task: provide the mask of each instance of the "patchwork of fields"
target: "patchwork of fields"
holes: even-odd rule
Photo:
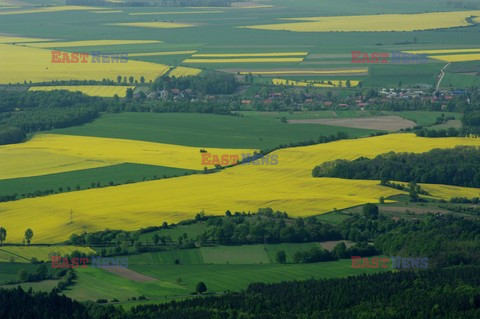
[[[278,157],[278,165],[243,165],[227,169],[214,174],[204,174],[97,189],[34,198],[0,204],[4,223],[9,231],[9,241],[14,242],[21,240],[26,223],[34,226],[38,242],[58,242],[66,239],[70,233],[103,229],[107,223],[111,228],[132,230],[154,224],[159,225],[164,221],[175,222],[190,218],[200,211],[210,214],[223,214],[228,208],[232,211],[254,211],[259,207],[270,207],[287,212],[292,216],[309,216],[370,202],[377,202],[381,196],[386,197],[403,192],[378,185],[378,181],[356,181],[328,178],[311,178],[311,170],[315,165],[338,158],[353,159],[363,156],[370,157],[390,151],[403,152],[423,152],[436,148],[453,147],[457,145],[480,145],[480,140],[471,138],[419,138],[412,134],[392,134],[365,139],[346,140],[312,146],[283,149],[274,152]],[[95,138],[42,135],[25,144],[10,148],[14,151],[33,145],[35,150],[41,145],[55,153],[57,148],[64,154],[80,155],[88,158],[105,161],[130,161],[161,165],[167,162],[191,168],[201,167],[199,149],[177,146],[168,146],[152,143]],[[460,196],[470,198],[478,195],[478,189],[431,186],[426,185],[432,196],[441,199]],[[75,223],[69,223],[71,209],[75,216]],[[221,153],[233,150],[217,150]],[[165,146],[175,151],[166,151]],[[92,147],[96,142],[99,147]]]

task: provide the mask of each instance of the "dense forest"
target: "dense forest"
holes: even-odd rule
[[[480,148],[463,146],[459,146],[452,149],[435,149],[428,152],[418,154],[410,153],[396,153],[392,152],[379,155],[372,159],[362,157],[352,161],[344,160],[338,160],[327,162],[315,167],[312,172],[313,177],[334,177],[352,179],[358,179],[379,180],[386,181],[391,180],[407,182],[415,182],[452,185],[470,187],[480,187]]]
[[[273,284],[257,283],[252,284],[244,291],[237,293],[228,293],[222,296],[201,297],[155,305],[141,305],[125,311],[113,306],[103,306],[90,303],[80,303],[67,297],[51,293],[24,291],[20,288],[9,290],[0,290],[0,318],[29,318],[48,319],[52,318],[85,319],[96,319],[104,318],[119,319],[148,318],[180,319],[278,319],[323,318],[327,319],[362,318],[480,318],[480,267],[463,266],[452,268],[423,270],[417,272],[409,271],[389,272],[343,278],[285,282]]]
[[[207,94],[233,94],[239,85],[232,74],[224,73],[210,73],[205,76],[179,77],[179,78],[164,76],[157,78],[152,85],[152,89],[156,91],[174,89],[185,90],[189,89],[196,92],[204,95]]]

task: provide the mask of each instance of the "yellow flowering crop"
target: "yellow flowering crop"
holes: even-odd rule
[[[195,76],[201,73],[202,71],[201,69],[178,66],[176,68],[172,70],[169,74],[170,77],[175,77],[177,78],[182,77]]]
[[[2,70],[2,75],[0,78],[0,84],[14,83],[27,81],[38,82],[57,80],[97,80],[108,79],[116,81],[118,76],[127,77],[133,76],[138,81],[142,75],[148,81],[153,80],[167,72],[171,67],[161,64],[129,60],[128,63],[91,63],[91,57],[87,63],[52,63],[52,55],[51,50],[14,45],[0,44],[0,67]]]
[[[334,87],[346,87],[347,85],[347,81],[345,80],[327,80],[322,83],[318,81],[296,81],[290,80],[273,78],[272,82],[274,85],[278,85],[295,86],[302,87],[317,87],[321,88]],[[358,85],[359,81],[354,80],[350,80],[350,86],[353,87]]]
[[[332,16],[318,17],[296,18],[284,19],[287,20],[299,20],[308,22],[299,22],[261,25],[245,26],[241,28],[246,28],[268,30],[284,30],[298,32],[333,32],[337,31],[344,32],[371,32],[375,31],[379,32],[390,31],[408,31],[427,30],[443,28],[460,27],[472,25],[465,19],[471,16],[479,15],[480,11],[452,11],[450,12],[442,12],[411,14],[393,14],[371,15],[345,16]]]
[[[1,203],[2,223],[9,233],[8,241],[20,242],[26,227],[30,227],[34,230],[37,242],[58,242],[64,240],[72,233],[100,230],[104,228],[133,230],[150,225],[160,225],[163,221],[176,222],[192,217],[202,209],[207,214],[223,214],[227,209],[231,211],[256,211],[260,206],[286,211],[292,216],[308,216],[370,202],[377,202],[380,196],[386,197],[404,192],[379,185],[379,181],[352,180],[329,178],[313,178],[310,173],[314,167],[323,162],[341,158],[351,160],[363,156],[372,157],[389,151],[402,152],[425,152],[435,148],[449,148],[459,145],[480,145],[480,139],[470,138],[423,138],[410,134],[391,134],[382,136],[350,140],[345,140],[311,146],[282,149],[271,154],[278,155],[278,165],[241,165],[226,169],[214,174],[201,174],[98,189],[94,189]],[[105,159],[126,158],[137,158],[149,163],[155,151],[151,143],[142,147],[149,154],[139,154],[138,149],[128,156],[132,149],[128,146],[122,150],[112,150],[119,145],[105,144],[90,144],[80,141],[70,143],[71,151],[65,143],[54,146],[56,148],[67,147],[66,153],[78,153]],[[433,185],[421,185],[435,197],[447,199],[454,196],[471,197],[479,193],[480,189]],[[47,147],[57,144],[49,138],[42,143]],[[73,210],[74,223],[69,224],[70,210]],[[176,157],[170,153],[159,157]]]
[[[295,62],[302,62],[304,58],[285,58],[236,58],[214,59],[187,59],[182,62],[186,63],[272,63]]]
[[[205,58],[206,57],[212,58],[210,57],[221,57],[219,58],[228,57],[272,57],[293,56],[304,56],[308,55],[308,52],[272,52],[270,53],[245,53],[223,54],[195,54],[191,57],[196,58],[201,57]]]
[[[41,43],[29,44],[29,46],[40,48],[50,48],[61,47],[63,48],[70,47],[99,46],[119,45],[140,44],[162,43],[164,41],[154,40],[85,40],[81,41],[77,41],[55,42],[46,42]]]
[[[202,158],[200,151],[201,147],[194,147],[121,139],[52,134],[38,134],[25,143],[0,146],[0,154],[2,158],[2,171],[0,171],[0,179],[14,178],[41,175],[116,164],[125,162],[181,168],[196,170],[201,170],[206,166],[212,169],[213,165],[201,165]],[[218,155],[227,154],[235,154],[242,158],[240,153],[253,153],[254,150],[242,149],[204,148],[210,153]],[[27,161],[33,164],[28,166]],[[34,157],[35,163],[31,162]]]
[[[159,28],[176,28],[191,27],[195,25],[189,24],[180,23],[166,22],[132,22],[130,23],[110,23],[106,25],[110,25],[127,26],[138,27]]]
[[[126,97],[126,90],[129,88],[135,89],[135,86],[119,86],[97,85],[86,85],[84,86],[33,86],[28,89],[31,91],[43,91],[62,90],[66,90],[74,92],[79,91],[87,95],[92,96],[108,97],[112,97],[116,94],[120,97]]]

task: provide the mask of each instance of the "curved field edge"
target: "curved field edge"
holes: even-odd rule
[[[123,139],[92,137],[52,134],[38,134],[25,143],[0,146],[0,154],[2,154],[2,165],[4,169],[0,172],[0,179],[8,179],[43,175],[73,171],[81,169],[107,166],[124,163],[131,163],[152,165],[193,170],[202,170],[206,166],[214,167],[211,165],[202,165],[202,159],[200,151],[201,147],[192,147],[139,141]],[[242,158],[241,153],[253,153],[254,149],[208,148],[209,153],[219,155],[226,154],[237,155]],[[31,161],[35,157],[35,166]]]
[[[378,181],[334,179],[310,177],[313,167],[323,162],[341,158],[353,160],[361,156],[370,157],[391,151],[400,152],[425,152],[435,148],[449,148],[458,145],[480,145],[480,139],[468,138],[421,138],[411,134],[390,134],[382,136],[352,140],[345,140],[312,146],[283,149],[274,152],[278,157],[278,165],[242,165],[223,170],[217,173],[193,175],[173,179],[159,180],[99,189],[95,189],[22,200],[0,204],[3,225],[9,232],[8,242],[21,242],[25,228],[30,227],[35,231],[35,242],[60,242],[66,239],[73,233],[101,230],[106,228],[132,230],[153,225],[161,225],[164,220],[171,223],[191,218],[200,211],[213,215],[223,215],[227,209],[231,211],[255,211],[260,207],[271,207],[276,210],[287,211],[290,216],[310,216],[371,202],[378,202],[379,198],[405,193],[391,188],[380,186]],[[425,186],[432,196],[448,200],[452,197],[477,197],[480,189],[449,186]],[[74,222],[70,224],[70,211],[74,213]]]

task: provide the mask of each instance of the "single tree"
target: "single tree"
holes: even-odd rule
[[[29,228],[25,231],[25,240],[28,246],[29,245],[30,245],[32,239],[34,234],[33,232],[34,231]]]
[[[26,270],[22,268],[22,269],[19,270],[18,275],[20,281],[23,282],[27,280],[28,274]]]
[[[363,215],[368,218],[375,219],[377,219],[379,212],[378,206],[374,204],[368,203],[364,206],[363,207]]]
[[[276,257],[276,261],[281,264],[286,264],[286,258],[287,258],[286,254],[284,250],[281,250],[277,252]]]
[[[1,227],[0,228],[0,245],[6,240],[7,232],[5,228]]]
[[[204,282],[199,282],[198,284],[197,282],[196,288],[196,292],[201,294],[207,291],[207,288]]]
[[[158,234],[154,234],[153,239],[154,244],[157,245],[160,240],[160,238]]]
[[[126,98],[130,100],[133,99],[133,92],[132,88],[128,88],[126,91]]]

